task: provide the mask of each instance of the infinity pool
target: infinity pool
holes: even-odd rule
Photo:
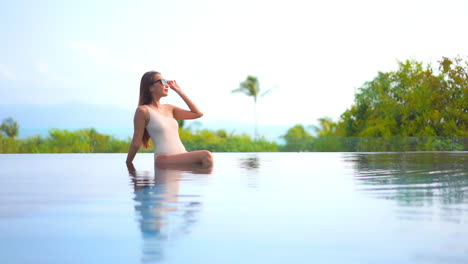
[[[211,172],[197,167],[164,169],[154,168],[153,154],[138,154],[135,161],[135,171],[126,169],[125,154],[0,154],[0,263],[250,263],[468,263],[468,157],[466,152],[420,152],[416,153],[214,153],[215,165]]]

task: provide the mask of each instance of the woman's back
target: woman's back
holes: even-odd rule
[[[187,152],[180,139],[178,131],[178,124],[176,119],[166,116],[156,111],[146,104],[145,106],[148,110],[149,116],[149,121],[146,127],[149,134],[155,145],[155,156],[162,154],[174,154]]]

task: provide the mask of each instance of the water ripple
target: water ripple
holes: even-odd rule
[[[443,204],[468,204],[468,179],[467,158],[465,153],[392,153],[372,154],[372,155],[360,153],[347,157],[345,160],[353,163],[355,171],[355,181],[357,184],[357,190],[365,193],[373,197],[394,200],[398,201],[402,205],[409,205],[418,206],[431,205],[437,202]]]

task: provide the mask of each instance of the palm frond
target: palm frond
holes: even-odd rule
[[[233,93],[240,92],[245,94],[245,95],[253,97],[255,102],[256,102],[260,90],[259,87],[259,83],[257,77],[249,75],[250,76],[247,76],[246,80],[240,83],[240,87],[231,91]]]
[[[264,97],[264,96],[272,91],[272,89],[268,89],[267,91],[263,92],[260,96],[260,97]]]

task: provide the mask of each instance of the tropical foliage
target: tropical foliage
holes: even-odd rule
[[[274,152],[278,151],[279,147],[277,143],[268,141],[268,140],[261,138],[252,139],[250,136],[243,134],[241,135],[229,134],[224,130],[212,131],[205,129],[193,132],[189,130],[181,130],[179,131],[181,139],[187,150],[191,151],[194,150],[204,149],[216,152]]]
[[[401,136],[406,137],[449,136],[468,136],[468,63],[458,58],[453,59],[443,58],[439,63],[439,72],[428,66],[424,67],[421,62],[409,61],[399,64],[399,68],[396,72],[381,73],[373,80],[364,84],[359,90],[355,97],[355,103],[352,107],[342,114],[341,119],[338,123],[337,134],[348,137],[378,137]]]
[[[288,130],[287,132],[283,137],[286,143],[281,149],[281,150],[286,152],[293,151],[297,152],[302,151],[308,151],[312,149],[313,138],[311,134],[307,132],[303,125],[297,124]]]
[[[54,129],[49,130],[49,135],[46,137],[36,136],[25,139],[15,139],[11,137],[6,137],[0,133],[0,153],[124,153],[128,151],[131,139],[123,140],[118,139],[111,136],[99,133],[94,128],[73,131]],[[180,129],[181,140],[188,151],[204,149],[216,152],[274,152],[278,151],[279,147],[278,143],[268,141],[262,138],[258,139],[252,139],[247,135],[239,135],[229,134],[224,130],[211,131],[206,129],[194,131],[187,129]],[[147,149],[140,148],[140,152],[154,152],[154,146]]]
[[[256,104],[259,97],[262,97],[272,90],[268,90],[261,94],[260,93],[260,86],[258,78],[254,76],[248,75],[245,81],[241,82],[239,88],[232,90],[232,93],[243,93],[248,96],[252,97],[254,100],[254,134],[256,138],[257,136],[257,108]]]
[[[468,135],[468,62],[464,62],[461,58],[442,58],[437,69],[416,61],[399,62],[399,69],[393,72],[380,73],[371,81],[367,82],[359,89],[355,96],[355,103],[335,122],[328,118],[319,119],[320,126],[315,128],[317,136],[313,138],[312,142],[304,143],[308,146],[307,151],[395,151],[418,150],[468,150],[466,139]]]
[[[13,139],[17,137],[19,132],[19,125],[13,118],[9,117],[10,118],[5,119],[0,126],[0,131],[4,132],[8,137],[13,138]]]
[[[75,131],[53,129],[49,130],[49,136],[47,137],[36,136],[25,139],[20,139],[6,138],[0,133],[0,153],[105,153],[103,152],[111,153],[128,151],[129,141],[121,140],[116,139],[110,136],[98,133],[95,129],[92,128],[88,129],[83,129]]]

